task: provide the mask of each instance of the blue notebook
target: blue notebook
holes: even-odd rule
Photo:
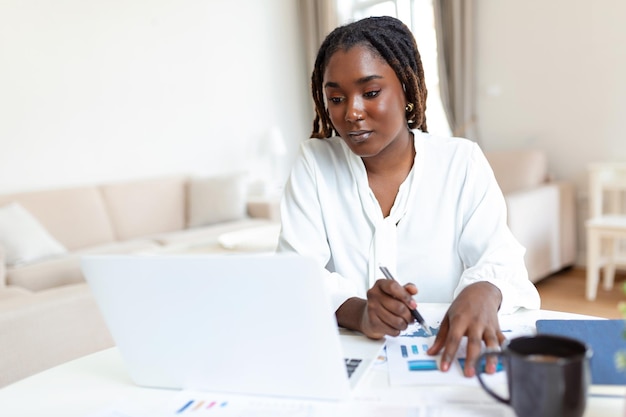
[[[593,351],[593,355],[590,361],[591,375],[591,382],[595,385],[626,385],[626,370],[618,370],[615,363],[615,356],[618,351],[626,351],[626,341],[625,334],[626,328],[625,321],[620,319],[612,320],[538,320],[536,324],[537,332],[544,334],[555,334],[570,337],[584,342],[590,346]]]

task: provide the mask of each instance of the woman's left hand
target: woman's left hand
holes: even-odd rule
[[[464,370],[464,375],[469,378],[475,375],[475,363],[482,350],[482,342],[484,342],[487,348],[499,348],[505,338],[500,329],[497,314],[502,298],[500,290],[492,284],[487,282],[477,282],[463,289],[452,303],[447,312],[442,322],[434,343],[427,352],[430,355],[436,355],[442,351],[440,368],[443,372],[448,371],[451,362],[455,359],[462,337],[467,335],[466,360]],[[487,358],[485,372],[490,373],[496,372],[497,358]]]

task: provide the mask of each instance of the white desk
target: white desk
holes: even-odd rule
[[[136,387],[128,377],[117,349],[112,348],[66,363],[8,386],[0,390],[0,417],[26,417],[43,416],[84,417],[103,409],[122,399],[138,402],[153,403],[169,396],[173,398],[180,392],[172,390],[151,389]],[[356,398],[365,398],[367,402],[379,400],[386,403],[408,404],[455,404],[460,407],[464,403],[497,404],[479,387],[438,387],[418,386],[404,387],[390,386],[388,382],[386,368],[378,365],[367,375],[355,394]],[[585,417],[601,417],[624,416],[625,406],[624,397],[599,397],[591,395],[588,400]],[[573,319],[590,317],[549,311],[524,311],[516,315],[526,323],[534,324],[537,319]],[[506,406],[502,405],[502,415],[507,417],[515,415]]]

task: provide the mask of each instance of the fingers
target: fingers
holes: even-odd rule
[[[482,329],[479,327],[468,329],[467,334],[467,339],[464,370],[463,369],[464,376],[469,377],[475,376],[476,372],[483,372],[483,370],[477,370],[477,359],[483,351],[483,346],[489,349],[494,350],[499,349],[505,337],[499,329],[486,328]],[[460,346],[463,335],[461,331],[455,330],[444,335],[438,334],[438,337],[433,345],[427,353],[435,355],[443,348],[441,355],[440,368],[444,372],[449,370],[451,364],[455,359]],[[492,374],[497,371],[498,358],[494,356],[488,356],[484,365],[484,373]]]
[[[386,334],[393,336],[399,335],[401,331],[406,329],[410,323],[412,318],[410,314],[406,314],[407,309],[405,304],[389,297],[384,298],[386,299],[380,300],[368,301],[368,306],[367,313],[370,318],[370,322],[378,327]]]
[[[364,327],[373,334],[376,333],[381,333],[393,336],[399,335],[401,331],[405,330],[414,319],[408,309],[415,308],[415,302],[412,298],[412,293],[417,293],[417,289],[414,285],[410,284],[404,287],[394,281],[388,280],[379,280],[375,284],[367,293],[367,307],[363,317]]]
[[[454,315],[448,312],[442,322],[434,342],[427,352],[430,356],[440,354],[440,370],[445,372],[449,370],[457,355],[464,337],[466,338],[464,376],[473,377],[477,372],[496,373],[498,361],[497,356],[488,356],[486,361],[484,370],[477,370],[476,362],[483,350],[484,346],[490,349],[497,350],[505,339],[504,334],[500,331],[496,313],[492,317],[485,316],[480,320],[467,320],[465,316]]]
[[[408,283],[403,286],[403,287],[411,296],[411,298],[417,294],[418,293],[418,289],[417,288],[414,284],[410,283]]]
[[[464,370],[464,375],[467,377],[471,377],[475,376],[476,370],[476,361],[478,357],[482,351],[482,343],[481,336],[473,335],[468,337],[466,351],[465,365]],[[495,365],[494,367],[494,373],[495,371]]]
[[[442,322],[436,336],[435,340],[433,344],[427,351],[427,355],[437,355],[445,345],[449,327],[449,320],[447,315]]]
[[[410,308],[416,308],[416,303],[412,296],[417,295],[417,287],[413,284],[410,283],[403,286],[395,281],[383,279],[377,281],[373,289],[377,286],[382,291],[390,297],[403,303]]]
[[[409,324],[412,320],[409,309],[416,308],[416,303],[412,296],[417,293],[417,288],[412,284],[408,284],[403,287],[397,282],[390,280],[383,279],[377,281],[373,287],[368,291],[367,295],[368,301],[377,302],[381,304],[384,308],[393,314],[404,317]]]
[[[485,334],[484,339],[485,345],[488,350],[498,350],[505,338],[501,331],[499,329],[492,333]],[[494,374],[497,370],[498,358],[494,355],[488,355],[486,359],[485,368],[485,372],[489,374]],[[481,354],[479,352],[477,356]]]
[[[477,282],[464,288],[452,303],[446,313],[444,320],[446,324],[445,334],[439,335],[428,353],[433,354],[441,353],[441,363],[440,368],[444,371],[448,370],[457,353],[463,337],[467,338],[465,357],[464,375],[470,377],[476,375],[476,361],[481,352],[484,345],[490,348],[497,348],[505,338],[500,330],[497,313],[501,300],[501,292],[497,287],[487,282]],[[486,372],[491,373],[496,371],[497,360],[492,357],[486,361]]]
[[[452,326],[448,331],[445,339],[442,338],[443,349],[441,354],[440,367],[441,371],[447,372],[455,358],[461,342],[462,338],[464,334],[460,327],[456,326]],[[465,368],[467,372],[468,366],[468,360],[466,357]],[[469,337],[468,339],[468,346],[469,344]]]

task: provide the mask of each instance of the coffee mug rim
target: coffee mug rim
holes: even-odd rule
[[[517,357],[522,358],[529,356],[530,355],[518,352],[510,348],[509,345],[516,340],[531,339],[538,339],[536,338],[564,341],[578,345],[584,349],[584,351],[567,357],[560,357],[552,364],[561,366],[560,365],[567,363],[580,360],[583,358],[591,358],[593,354],[591,347],[589,344],[581,340],[566,336],[556,334],[544,333],[531,335],[519,336],[512,339],[506,339],[502,346],[502,349]]]

